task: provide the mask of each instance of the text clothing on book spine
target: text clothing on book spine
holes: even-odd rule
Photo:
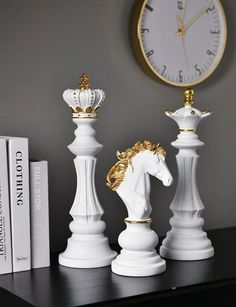
[[[28,138],[21,138],[7,137],[8,144],[9,171],[11,215],[12,238],[13,270],[15,272],[27,270],[31,269],[30,233],[30,225],[29,202],[29,170],[28,147]]]

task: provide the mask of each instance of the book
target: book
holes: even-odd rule
[[[48,165],[47,161],[31,161],[30,164],[30,207],[31,215],[31,250],[32,268],[38,268],[50,266],[50,258],[49,235],[49,211],[48,204],[49,206],[48,195]]]
[[[12,249],[11,245],[10,212],[9,194],[8,183],[8,168],[7,155],[6,140],[0,138],[0,274],[12,273]]]
[[[12,258],[13,272],[25,271],[31,269],[30,223],[29,200],[29,175],[28,140],[27,138],[13,137],[1,137],[7,141],[8,159],[9,180],[10,200],[11,231],[12,245]]]

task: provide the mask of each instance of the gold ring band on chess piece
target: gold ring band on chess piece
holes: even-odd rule
[[[125,221],[123,222],[130,224],[150,224],[152,223],[152,219],[151,218],[143,220],[136,220],[138,221],[132,220],[128,220],[127,218],[123,220]]]
[[[196,132],[196,129],[194,128],[180,128],[179,131],[182,132]]]
[[[90,113],[82,112],[84,113],[80,112],[82,113],[73,113],[73,116],[71,117],[76,118],[97,118],[97,113]]]

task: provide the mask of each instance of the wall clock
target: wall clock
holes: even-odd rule
[[[139,62],[146,72],[153,77],[172,85],[185,87],[194,85],[203,81],[212,74],[219,64],[225,49],[227,33],[227,29],[225,15],[221,4],[219,0],[184,0],[180,1],[174,0],[138,0],[135,4],[131,24],[131,40],[133,48]]]

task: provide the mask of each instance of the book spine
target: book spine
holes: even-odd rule
[[[13,272],[25,271],[31,269],[30,235],[30,223],[29,200],[29,169],[28,146],[28,138],[10,138],[8,141],[9,174],[11,219],[12,241],[12,252]]]
[[[32,268],[37,268],[50,266],[50,259],[49,236],[49,211],[48,204],[49,204],[48,197],[48,165],[47,161],[38,161],[34,162],[30,162],[30,180],[31,210],[31,234]]]
[[[12,253],[11,240],[10,217],[10,210],[8,182],[8,166],[7,157],[6,140],[0,139],[0,274],[11,273],[12,271]]]

